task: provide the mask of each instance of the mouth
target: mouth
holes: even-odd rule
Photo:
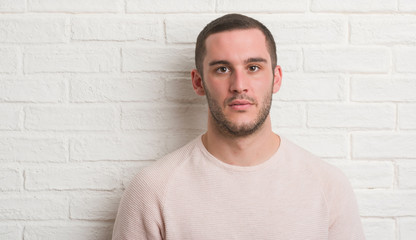
[[[236,100],[232,101],[230,104],[229,102],[229,106],[242,105],[252,105],[252,103],[250,101],[246,100]]]
[[[231,108],[235,110],[244,110],[248,109],[252,104],[253,106],[253,103],[247,100],[234,100],[232,101],[227,105]]]

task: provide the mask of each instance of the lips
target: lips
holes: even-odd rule
[[[252,103],[250,101],[246,100],[236,100],[232,101],[230,104],[229,102],[229,106],[244,105],[252,105]]]
[[[250,105],[254,105],[253,104],[251,101],[243,99],[236,99],[238,100],[233,100],[227,105],[232,109],[238,111],[242,111],[246,110],[252,106]]]

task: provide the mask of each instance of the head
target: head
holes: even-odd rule
[[[203,74],[203,61],[206,54],[206,40],[210,35],[221,32],[227,31],[249,29],[258,29],[265,35],[267,47],[271,58],[272,70],[277,64],[276,45],[273,36],[269,30],[260,22],[252,18],[239,14],[228,14],[216,19],[208,24],[199,34],[197,38],[196,46],[195,51],[195,62],[196,68],[202,77]]]
[[[197,68],[191,71],[194,90],[199,95],[206,95],[210,112],[208,122],[208,128],[229,136],[240,137],[248,136],[263,128],[265,122],[271,125],[269,113],[273,94],[279,90],[281,81],[281,69],[276,63],[276,47],[270,32],[259,21],[237,14],[230,14],[215,20],[206,26],[198,36],[195,56]]]

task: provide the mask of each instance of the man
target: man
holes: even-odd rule
[[[205,95],[209,105],[208,124],[206,133],[141,171],[134,179],[122,198],[113,233],[113,239],[162,239],[183,240],[187,239],[204,240],[235,239],[242,240],[265,239],[364,239],[354,195],[346,177],[338,170],[285,139],[272,132],[269,112],[273,93],[278,92],[282,81],[282,71],[276,62],[276,49],[273,37],[267,28],[256,20],[239,14],[229,14],[215,20],[207,25],[198,36],[195,54],[196,68],[191,72],[193,88],[198,95]]]

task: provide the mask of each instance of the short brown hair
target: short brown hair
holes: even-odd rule
[[[202,76],[203,72],[203,60],[206,54],[206,47],[205,42],[208,37],[213,34],[221,32],[234,30],[239,29],[259,29],[265,36],[268,49],[271,58],[272,66],[273,70],[277,63],[276,47],[274,39],[270,31],[260,22],[252,18],[239,14],[227,14],[210,22],[199,34],[197,38],[196,46],[195,51],[195,64],[198,71]]]

